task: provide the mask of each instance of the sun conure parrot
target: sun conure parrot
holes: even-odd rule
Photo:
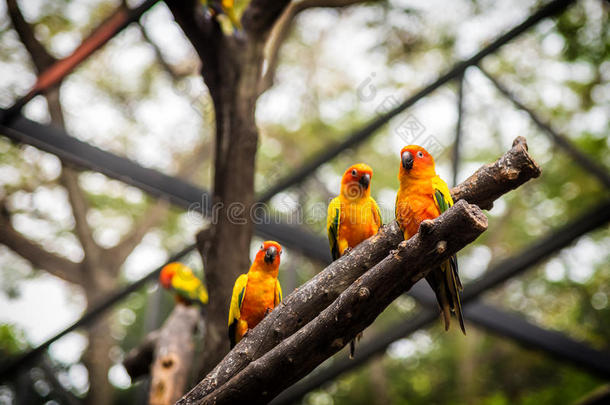
[[[253,328],[263,319],[265,315],[278,305],[282,299],[282,292],[278,277],[280,258],[282,251],[280,244],[274,241],[265,241],[261,246],[247,274],[243,274],[238,277],[234,286],[230,306],[228,321],[228,333],[232,349],[239,342],[248,330]]]
[[[228,18],[232,25],[234,30],[238,30],[242,28],[239,20],[236,14],[234,4],[234,0],[200,0],[201,3],[210,13],[213,16],[220,14],[225,14]]]
[[[417,233],[421,222],[427,219],[434,219],[454,204],[446,183],[436,174],[434,160],[432,156],[422,147],[415,145],[404,146],[401,152],[401,163],[398,176],[400,184],[396,199],[395,215],[398,223],[403,231],[405,240]],[[457,257],[454,255],[438,268],[430,271],[425,278],[435,293],[444,318],[445,330],[449,328],[451,311],[455,312],[463,332],[465,331],[459,294],[462,286],[458,273]]]
[[[207,304],[208,300],[208,293],[205,287],[199,278],[195,276],[192,270],[187,266],[178,262],[172,262],[163,267],[160,273],[159,279],[160,283],[163,287],[176,293],[175,297],[177,302],[188,305],[192,303],[197,303],[201,305]]]
[[[371,167],[363,163],[359,163],[350,167],[344,172],[341,182],[340,194],[331,201],[328,208],[327,221],[327,229],[331,253],[334,261],[342,256],[348,248],[353,248],[371,236],[377,233],[382,223],[379,207],[376,202],[370,195],[370,185],[373,173]],[[356,343],[352,340],[350,344],[350,358],[353,358]]]

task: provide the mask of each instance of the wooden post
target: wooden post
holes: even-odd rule
[[[175,308],[161,328],[154,354],[154,359],[151,369],[151,383],[149,397],[149,404],[154,405],[167,405],[174,404],[184,393],[192,363],[194,351],[193,332],[199,319],[199,307],[177,304]]]

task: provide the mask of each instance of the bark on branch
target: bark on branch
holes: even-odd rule
[[[181,403],[187,404],[196,403],[210,393],[227,382],[251,362],[259,358],[309,322],[331,303],[361,275],[381,260],[402,241],[403,237],[396,223],[392,222],[382,228],[378,234],[362,243],[349,254],[332,263],[328,267],[287,297],[280,306],[270,314],[237,345],[203,380],[184,397]],[[517,137],[512,148],[493,164],[484,166],[464,182],[451,190],[455,200],[464,200],[483,207],[490,207],[493,199],[540,175],[540,169],[528,153],[525,137]]]
[[[334,302],[309,323],[263,356],[250,364],[220,388],[204,398],[198,404],[223,404],[236,403],[247,398],[248,403],[257,404],[267,403],[284,389],[304,376],[329,357],[341,349],[361,331],[372,323],[381,312],[395,299],[409,289],[432,269],[473,241],[487,228],[487,219],[479,207],[461,200],[445,213],[433,221],[428,220],[423,222],[418,233],[407,241],[401,242],[398,247],[346,289]],[[268,332],[273,334],[281,327],[277,325]]]

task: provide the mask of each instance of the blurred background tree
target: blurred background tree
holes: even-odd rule
[[[277,71],[271,86],[258,100],[256,117],[261,135],[256,163],[256,190],[263,191],[331,143],[375,116],[385,101],[401,100],[451,66],[456,59],[467,57],[542,4],[537,1],[390,1],[369,2],[339,9],[315,8],[298,13],[278,54]],[[2,233],[14,232],[13,240],[0,247],[0,353],[17,353],[44,340],[83,314],[88,303],[143,275],[193,239],[205,220],[151,199],[140,191],[99,174],[67,168],[54,156],[0,137],[0,199],[9,217],[3,215]],[[199,75],[199,59],[163,2],[158,4],[137,23],[131,25],[85,62],[53,92],[28,104],[23,113],[32,119],[64,126],[73,136],[167,174],[177,175],[208,189],[212,183],[211,146],[214,126],[209,94]],[[468,323],[468,337],[445,332],[436,324],[392,345],[385,355],[304,397],[304,404],[378,403],[572,403],[604,383],[593,375],[489,334]],[[458,181],[503,152],[517,135],[527,136],[531,153],[544,170],[541,178],[502,198],[489,213],[491,230],[459,256],[464,282],[478,278],[489,265],[506,258],[610,196],[610,192],[566,156],[522,112],[515,109],[477,69],[465,71],[463,133]],[[610,168],[610,38],[607,3],[596,0],[581,0],[558,18],[541,23],[484,61],[483,65],[598,164]],[[172,307],[171,299],[153,287],[134,294],[86,331],[72,333],[49,348],[51,374],[33,369],[20,384],[0,385],[0,402],[21,403],[20,396],[38,403],[70,401],[53,386],[53,375],[64,390],[93,404],[141,402],[143,381],[133,385],[120,364],[124,353],[137,344],[147,332],[158,327]],[[599,349],[610,350],[610,231],[607,227],[582,237],[572,246],[485,296],[486,300],[518,313],[539,326],[559,331]],[[325,237],[326,202],[337,191],[342,171],[356,160],[371,164],[375,171],[372,189],[387,222],[393,218],[398,149],[405,143],[397,129],[408,116],[415,117],[444,148],[435,156],[441,177],[451,179],[451,148],[455,135],[457,85],[442,87],[398,117],[359,148],[347,152],[320,168],[304,184],[276,195],[269,204],[282,218],[297,218],[312,231]],[[3,80],[0,103],[4,108],[29,89],[36,75],[51,59],[64,57],[122,2],[101,0],[18,2],[10,0],[0,6],[0,70]],[[280,274],[285,296],[323,267],[287,249]],[[416,301],[406,297],[396,301],[370,328],[380,331],[420,310]],[[42,247],[59,265],[31,256]],[[29,32],[19,32],[15,11],[20,10]],[[201,269],[199,256],[193,255],[186,261]]]

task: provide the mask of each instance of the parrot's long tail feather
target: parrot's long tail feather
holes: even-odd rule
[[[460,325],[460,327],[463,333],[466,334],[465,329],[460,299],[459,294],[459,290],[461,290],[461,283],[454,264],[456,262],[455,259],[451,259],[450,266],[445,267],[445,278],[446,288],[449,295],[449,299],[451,300],[451,308],[455,313]]]
[[[445,294],[441,292],[441,310],[443,315],[445,331],[448,331],[450,327],[451,317],[451,306]]]
[[[449,329],[451,317],[451,304],[448,298],[449,294],[446,287],[446,283],[443,275],[443,271],[440,267],[431,271],[426,275],[426,280],[436,295],[437,301],[443,317],[446,332]]]

